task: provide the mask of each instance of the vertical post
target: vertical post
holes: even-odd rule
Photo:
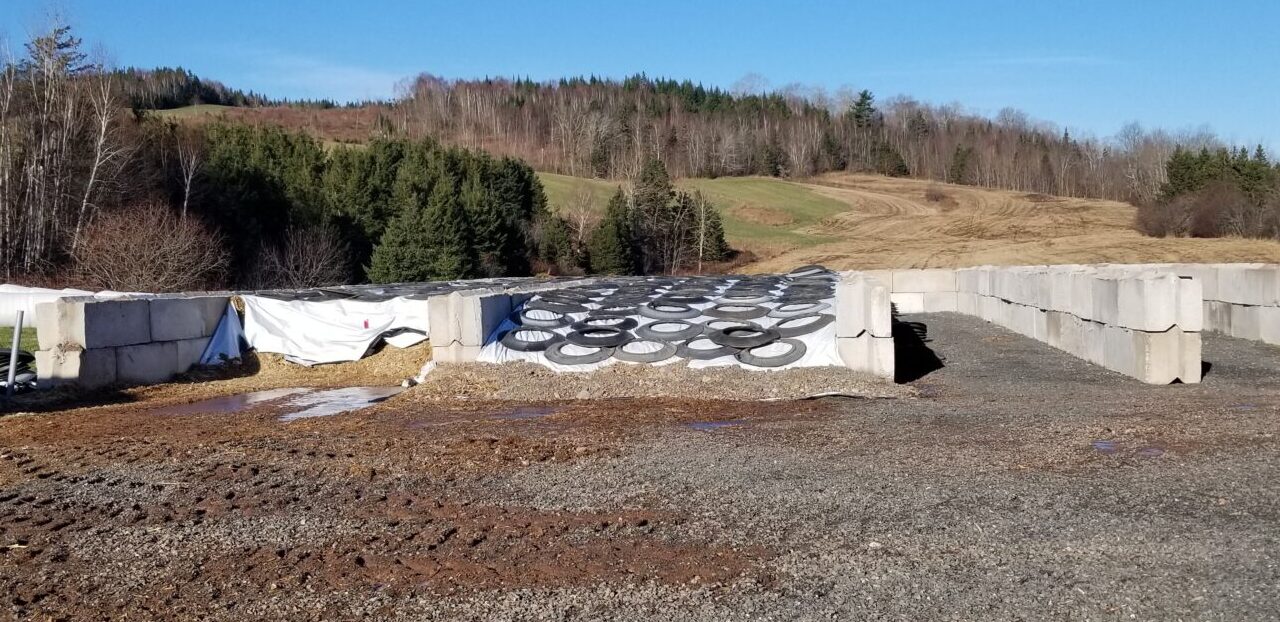
[[[12,340],[6,388],[6,396],[12,396],[15,391],[14,387],[22,327],[24,316],[24,310],[18,310],[16,313],[16,318]]]

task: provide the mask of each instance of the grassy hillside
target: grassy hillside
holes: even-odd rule
[[[675,185],[683,190],[700,192],[718,206],[723,212],[726,235],[733,246],[762,254],[774,254],[805,245],[835,241],[834,237],[822,234],[806,233],[804,229],[816,226],[822,219],[850,209],[845,202],[821,195],[808,186],[776,179],[753,178],[679,179]],[[616,181],[580,178],[550,173],[539,173],[552,210],[564,210],[582,201],[586,201],[598,210],[602,210],[619,185]]]
[[[1143,236],[1133,229],[1134,206],[1113,201],[1059,197],[872,175],[837,173],[797,182],[759,177],[679,180],[678,187],[702,192],[723,210],[727,236],[734,247],[754,252],[760,259],[748,270],[777,271],[808,263],[822,263],[836,269],[899,267],[947,267],[988,264],[1191,262],[1280,261],[1280,242],[1234,238],[1212,239],[1166,239]],[[601,210],[618,183],[540,173],[552,207],[561,210],[583,193]]]

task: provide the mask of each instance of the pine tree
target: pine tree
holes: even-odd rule
[[[973,150],[971,147],[957,146],[953,154],[950,165],[947,172],[947,179],[948,183],[959,184],[967,184],[969,177],[969,161]]]
[[[699,273],[702,269],[701,263],[705,261],[709,262],[722,261],[728,256],[730,249],[724,237],[723,223],[718,208],[699,193],[695,191],[694,198],[697,220],[697,229],[696,233],[698,245]]]
[[[406,211],[390,223],[380,244],[374,251],[368,272],[371,280],[381,283],[444,280],[473,277],[477,271],[471,234],[464,210],[458,198],[456,181],[448,177],[438,180],[425,204]]]
[[[592,272],[605,274],[626,275],[635,274],[637,267],[635,243],[626,196],[620,187],[607,205],[604,217],[593,232],[589,241],[589,259]]]

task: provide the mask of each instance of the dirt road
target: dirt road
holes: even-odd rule
[[[748,404],[710,401],[603,400],[565,404],[427,403],[407,392],[362,412],[281,423],[276,405],[218,414],[161,414],[142,403],[0,419],[0,619],[608,619],[612,620],[837,619],[1269,619],[1280,609],[1280,547],[1275,534],[1280,511],[1280,348],[1211,336],[1204,347],[1211,370],[1199,386],[1148,387],[972,318],[944,314],[907,318],[925,323],[931,342],[901,353],[903,370],[923,397],[899,399],[836,399]]]

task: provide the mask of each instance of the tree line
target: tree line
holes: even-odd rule
[[[448,80],[425,74],[410,82],[399,100],[382,108],[392,128],[409,136],[429,135],[445,142],[521,157],[540,170],[605,178],[634,178],[650,155],[660,158],[675,176],[767,175],[801,177],[829,171],[866,171],[1049,194],[1119,199],[1142,203],[1156,199],[1166,179],[1164,165],[1177,146],[1192,149],[1222,147],[1214,136],[1202,131],[1172,134],[1131,124],[1109,139],[1077,137],[1009,108],[988,119],[954,105],[936,106],[901,97],[880,103],[870,91],[829,93],[795,88],[772,92],[731,92],[687,82],[633,76],[620,81],[597,78],[575,78],[543,83],[520,79]]]
[[[155,115],[127,113],[140,84],[148,85],[148,104],[172,103],[195,92],[223,92],[183,71],[155,73],[127,88],[120,81],[131,75],[88,62],[80,40],[65,26],[31,39],[21,59],[0,66],[0,267],[6,280],[41,278],[51,282],[123,290],[304,287],[358,281],[397,282],[532,274],[536,272],[580,273],[591,267],[590,246],[600,225],[595,218],[578,222],[576,228],[550,210],[534,169],[521,159],[443,144],[431,138],[390,137],[327,149],[312,135],[275,126],[225,122],[182,124]],[[660,162],[654,161],[649,174],[666,180],[665,190],[637,203],[635,236],[627,239],[636,260],[626,271],[675,271],[724,257],[725,250],[718,212],[706,200],[673,192]]]
[[[1258,145],[1251,154],[1247,149],[1203,148],[1199,151],[1176,148],[1166,165],[1166,180],[1157,200],[1140,206],[1137,221],[1138,229],[1151,236],[1209,237],[1230,236],[1280,239],[1280,163],[1272,164],[1263,148]]]

